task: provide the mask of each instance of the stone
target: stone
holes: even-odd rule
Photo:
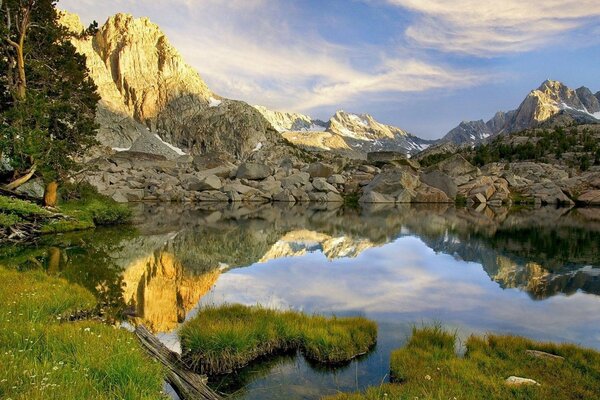
[[[242,194],[242,195],[256,189],[238,182],[233,182],[225,185],[222,189],[222,191],[227,192],[234,192]]]
[[[372,191],[383,194],[395,195],[401,191],[401,190],[408,189],[414,190],[420,183],[419,177],[409,172],[402,168],[396,168],[383,172],[375,177],[363,190],[365,193]]]
[[[334,170],[333,166],[321,162],[317,162],[309,165],[307,171],[310,175],[311,178],[328,178],[334,174]]]
[[[573,205],[574,203],[555,183],[551,182],[545,182],[543,183],[537,183],[528,188],[526,192],[536,200],[542,204],[558,204]]]
[[[333,185],[342,185],[346,183],[346,179],[341,175],[337,174],[334,174],[327,179],[327,182]]]
[[[492,184],[488,184],[490,185],[484,185],[476,187],[470,190],[469,195],[469,197],[474,197],[480,194],[482,195],[485,200],[487,200],[491,198],[494,194],[496,191],[496,187]]]
[[[220,178],[214,175],[210,175],[205,177],[199,177],[192,175],[187,175],[182,178],[181,184],[186,190],[193,191],[199,191],[220,190],[223,186]]]
[[[328,192],[327,195],[327,201],[331,203],[340,203],[344,202],[344,201],[343,197],[339,194],[334,192]]]
[[[564,360],[564,357],[549,353],[541,351],[535,350],[526,350],[525,353],[530,356],[537,358],[538,358],[561,361]]]
[[[42,199],[44,196],[45,187],[43,180],[40,178],[30,180],[17,188],[16,188],[15,192],[19,194],[29,196],[33,198]]]
[[[266,181],[260,182],[260,183],[257,188],[261,191],[266,193],[275,194],[273,193],[278,193],[282,190],[282,186],[281,182],[273,180],[271,181],[264,180]]]
[[[369,152],[367,155],[367,161],[371,164],[375,165],[380,166],[387,164],[400,165],[406,165],[412,167],[410,168],[418,169],[418,164],[414,160],[410,160],[404,153],[392,151],[380,151],[376,152]]]
[[[425,184],[423,184],[416,190],[416,194],[413,200],[413,203],[449,203],[453,201],[443,192],[439,189],[435,188]]]
[[[282,187],[286,189],[290,189],[302,187],[310,182],[310,174],[306,172],[298,172],[282,179]]]
[[[226,194],[229,202],[235,203],[236,202],[241,202],[243,199],[241,195],[236,191],[227,191]]]
[[[600,204],[600,190],[590,190],[580,195],[577,199],[578,202],[589,206],[599,206]]]
[[[403,189],[397,194],[395,199],[397,204],[398,203],[403,204],[412,203],[414,198],[416,197],[416,193],[412,190],[408,189]]]
[[[472,200],[476,203],[485,204],[487,203],[487,199],[483,193],[476,193],[475,195],[471,197],[471,201]]]
[[[113,200],[119,203],[127,203],[128,201],[128,200],[122,192],[118,191],[117,190],[111,197]]]
[[[207,190],[209,191],[205,191],[198,193],[196,197],[197,201],[204,202],[228,202],[229,198],[227,194],[219,191],[213,190]]]
[[[295,203],[296,201],[295,197],[293,195],[291,190],[287,189],[285,189],[274,195],[272,199],[276,202],[278,202]]]
[[[450,198],[455,198],[457,194],[458,190],[457,185],[451,177],[441,171],[435,170],[428,173],[422,174],[420,177],[421,181],[432,187],[442,190]]]
[[[532,379],[519,377],[515,376],[510,376],[505,380],[505,384],[511,386],[541,386],[536,381]]]
[[[384,194],[373,191],[368,191],[362,195],[359,199],[359,203],[395,203],[396,199],[392,195]]]
[[[291,189],[290,191],[292,195],[293,195],[297,202],[306,202],[310,201],[310,197],[307,192],[306,192],[301,189]]]
[[[440,171],[454,179],[456,184],[459,186],[463,183],[458,183],[467,178],[469,179],[467,181],[481,174],[480,173],[479,169],[466,160],[461,154],[456,154],[444,160],[443,160],[429,168],[427,172],[435,170]],[[459,181],[455,180],[459,177]]]
[[[248,162],[241,164],[238,168],[236,175],[237,179],[259,180],[263,180],[271,175],[271,168],[264,164],[252,162]]]
[[[315,190],[319,192],[328,192],[339,193],[337,189],[326,181],[325,178],[314,178],[312,184]]]
[[[328,200],[327,193],[323,192],[309,192],[308,195],[311,202],[324,203],[328,202]]]
[[[270,202],[272,198],[272,196],[268,194],[266,194],[257,189],[253,189],[253,190],[248,192],[243,195],[243,201],[250,202],[263,203]]]

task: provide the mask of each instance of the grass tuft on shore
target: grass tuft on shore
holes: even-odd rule
[[[132,333],[94,321],[68,322],[69,317],[78,311],[92,309],[95,305],[95,299],[91,293],[78,285],[70,284],[61,279],[49,277],[41,270],[21,272],[0,267],[0,340],[0,398],[36,400],[49,399],[150,399],[166,398],[161,392],[165,373],[160,365],[146,356]]]
[[[309,316],[298,312],[271,310],[259,307],[248,307],[241,305],[225,305],[217,307],[207,307],[201,310],[195,318],[185,324],[180,331],[184,359],[199,372],[212,375],[226,373],[240,368],[261,357],[292,350],[300,349],[308,359],[324,363],[343,363],[369,351],[377,340],[377,327],[375,323],[361,317],[342,318],[318,316]]]
[[[456,335],[436,326],[415,329],[406,346],[392,353],[390,374],[393,383],[372,387],[361,393],[348,394],[344,393],[326,398],[332,400],[435,399],[558,399],[593,399],[600,393],[600,353],[573,345],[536,342],[522,337],[489,335],[469,337],[466,343],[466,354],[462,358],[455,353]],[[538,382],[540,386],[508,386],[504,382],[510,375],[532,379]],[[526,350],[536,350],[563,357],[565,359],[539,358],[528,354]]]

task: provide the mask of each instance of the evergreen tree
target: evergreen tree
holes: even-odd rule
[[[0,0],[2,4],[0,27],[2,56],[0,60],[1,75],[0,114],[0,153],[11,160],[17,176],[23,174],[27,177],[34,172],[43,177],[47,185],[46,205],[54,205],[57,182],[64,181],[77,166],[77,161],[91,145],[96,144],[95,135],[97,128],[95,121],[96,104],[99,100],[95,85],[88,75],[84,56],[77,53],[70,41],[70,32],[58,23],[58,17],[55,0]],[[23,61],[23,71],[20,71],[19,50],[14,43],[22,43]],[[24,30],[23,20],[28,20],[28,29]]]

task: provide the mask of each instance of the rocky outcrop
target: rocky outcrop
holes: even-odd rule
[[[298,113],[274,111],[262,106],[254,106],[277,131],[281,133],[290,131],[303,132],[317,132],[326,130],[328,125],[326,122],[319,120],[312,119],[310,116]]]

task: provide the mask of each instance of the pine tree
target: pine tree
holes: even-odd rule
[[[33,172],[43,177],[48,191],[55,191],[57,182],[66,180],[78,165],[77,161],[89,147],[95,144],[95,134],[97,127],[95,120],[96,105],[99,100],[95,85],[89,77],[84,56],[78,54],[70,42],[70,33],[58,23],[58,17],[55,0],[0,0],[2,4],[0,27],[2,56],[0,60],[1,75],[0,112],[0,152],[11,161],[18,175],[25,174],[26,179]],[[51,200],[56,198],[56,193],[47,193],[47,205],[53,205]],[[15,44],[22,43],[20,50]],[[19,52],[23,55],[21,64]]]

